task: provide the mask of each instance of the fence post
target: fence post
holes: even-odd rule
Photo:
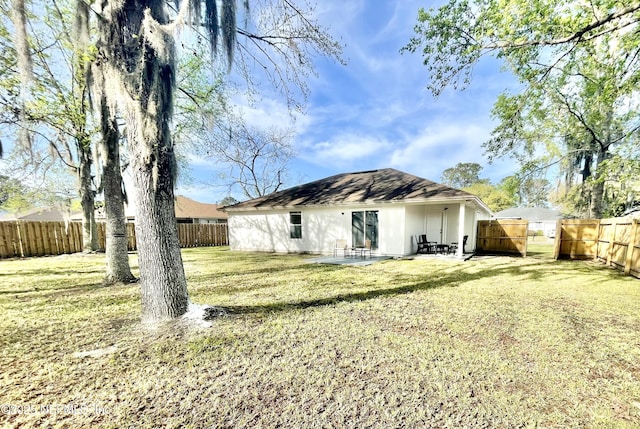
[[[562,234],[562,220],[558,218],[556,225],[555,237],[554,250],[554,260],[558,260],[559,258],[561,246]]]
[[[609,242],[607,251],[606,262],[606,266],[611,266],[611,261],[613,253],[613,249],[615,244],[616,231],[617,227],[617,219],[611,219],[610,222],[611,222],[608,240]]]
[[[638,230],[638,219],[633,219],[630,238],[628,244],[625,263],[624,272],[625,275],[630,275],[632,260],[633,253],[635,249],[636,243],[636,238]]]

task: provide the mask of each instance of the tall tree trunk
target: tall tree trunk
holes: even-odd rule
[[[99,30],[103,39],[101,46],[110,79],[107,88],[117,88],[116,94],[108,92],[106,97],[114,98],[122,108],[127,125],[126,129],[133,177],[136,209],[136,232],[139,260],[142,301],[142,318],[144,322],[156,322],[175,318],[187,312],[188,298],[186,282],[179,245],[174,208],[174,189],[176,169],[176,161],[169,127],[172,121],[175,76],[174,39],[160,26],[168,23],[165,0],[141,0],[103,1],[103,9],[108,15],[99,24]]]
[[[95,195],[92,184],[91,168],[92,166],[92,158],[90,148],[84,141],[80,141],[77,145],[79,154],[78,178],[79,184],[79,191],[83,216],[82,226],[83,234],[83,252],[91,252],[98,250],[97,228],[95,218],[95,209],[94,205]]]
[[[178,317],[186,312],[188,303],[186,282],[180,250],[174,207],[173,179],[168,174],[155,185],[153,170],[159,167],[154,163],[137,158],[134,163],[134,181],[136,200],[136,232],[139,260],[143,320],[152,322]],[[174,162],[172,151],[167,151],[157,162],[163,165]]]
[[[605,184],[601,177],[602,173],[601,168],[602,163],[608,158],[608,146],[604,146],[599,149],[597,153],[595,172],[592,177],[593,183],[591,194],[589,218],[598,219],[602,218],[604,210],[604,194]]]
[[[116,119],[110,114],[105,95],[101,100],[101,120],[103,152],[105,156],[103,168],[103,177],[102,182],[105,200],[106,232],[106,268],[105,283],[111,284],[120,282],[129,283],[136,280],[131,271],[128,256],[128,245],[126,221],[124,209],[124,200],[119,149],[120,136]]]

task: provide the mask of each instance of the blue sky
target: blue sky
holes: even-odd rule
[[[490,110],[498,94],[514,83],[508,72],[500,72],[500,63],[492,59],[485,59],[476,67],[471,85],[463,91],[447,90],[436,100],[426,88],[428,77],[421,55],[398,52],[412,37],[418,8],[436,6],[439,2],[419,1],[350,1],[322,0],[317,9],[319,22],[330,28],[331,34],[345,45],[344,52],[345,66],[320,59],[316,62],[317,77],[311,77],[309,83],[311,94],[305,114],[296,116],[295,127],[297,132],[295,143],[297,156],[290,165],[290,186],[339,173],[391,167],[435,181],[440,181],[443,170],[462,162],[477,162],[484,166],[481,176],[496,182],[516,171],[517,165],[508,159],[489,165],[483,154],[482,143],[487,140],[495,124],[490,117]],[[280,124],[291,121],[282,100],[266,98],[249,109],[247,116],[258,125]],[[227,193],[226,189],[193,184],[179,187],[177,192],[205,202],[217,202]],[[195,159],[191,166],[195,182],[212,180],[212,165]],[[235,194],[235,198],[244,199],[241,194]]]

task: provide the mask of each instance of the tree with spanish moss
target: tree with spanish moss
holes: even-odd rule
[[[126,123],[125,131],[134,186],[136,205],[136,232],[139,258],[143,321],[154,322],[175,318],[185,313],[189,303],[185,277],[179,246],[174,209],[174,188],[176,177],[176,158],[172,127],[176,82],[176,33],[178,29],[195,32],[209,44],[214,55],[219,49],[224,52],[229,68],[238,63],[245,76],[250,77],[255,73],[249,68],[250,62],[258,63],[290,103],[297,106],[287,81],[291,78],[305,92],[304,77],[312,69],[311,54],[317,53],[334,58],[339,58],[340,47],[299,7],[289,0],[274,0],[266,5],[271,8],[271,14],[259,14],[258,25],[251,26],[248,3],[244,2],[244,26],[238,26],[235,0],[212,1],[186,0],[169,4],[163,0],[102,0],[95,11],[98,39],[95,65],[100,71],[93,93],[105,96],[110,112],[120,111]],[[283,17],[287,18],[285,26],[277,27]],[[234,62],[235,53],[240,59]],[[88,4],[79,0],[83,7]],[[270,20],[261,22],[267,16]]]

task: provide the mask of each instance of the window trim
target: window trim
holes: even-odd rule
[[[290,232],[289,230],[290,239],[303,239],[302,228],[302,211],[289,211],[289,226]],[[294,223],[294,216],[299,216],[299,223]]]
[[[352,237],[352,242],[355,246],[364,245],[365,240],[370,239],[371,241],[372,249],[377,250],[379,247],[380,234],[379,236],[379,209],[374,210],[356,210],[352,211],[351,229]],[[360,216],[358,232],[356,237],[356,230],[354,230],[354,221],[357,216]],[[372,217],[375,212],[375,225],[369,224],[370,214]],[[359,243],[361,239],[363,243]],[[370,228],[373,226],[373,230]]]

